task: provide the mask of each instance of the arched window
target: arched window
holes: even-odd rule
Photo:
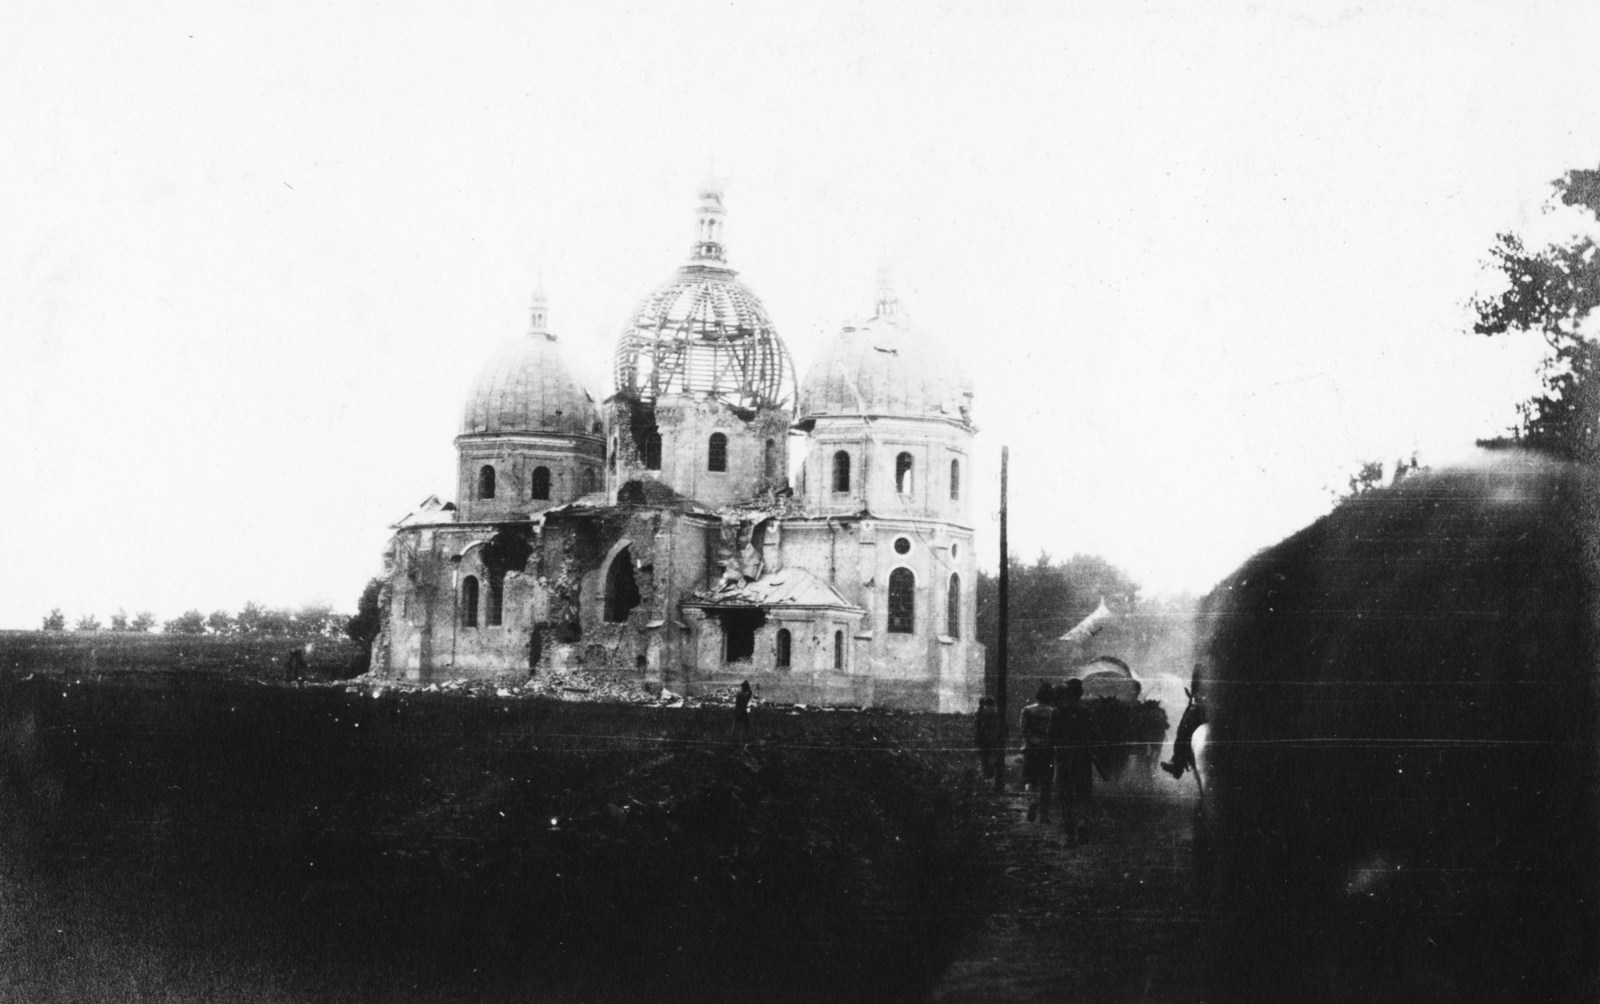
[[[844,663],[844,635],[842,631],[836,631],[834,635],[834,642],[833,665],[835,670],[842,670],[845,668]]]
[[[479,470],[478,481],[478,498],[484,500],[494,499],[496,488],[496,474],[493,465],[485,465]]]
[[[591,468],[586,468],[583,472],[582,481],[584,495],[596,491],[596,476],[595,471]]]
[[[763,473],[766,478],[772,478],[776,476],[777,458],[776,444],[772,438],[765,441],[763,464]]]
[[[914,633],[915,577],[909,568],[899,567],[890,572],[888,587],[888,619],[887,630],[891,633]]]
[[[961,584],[959,575],[952,574],[949,581],[947,601],[947,619],[946,632],[949,637],[956,638],[961,638],[961,607],[960,592]]]
[[[896,491],[902,494],[910,494],[913,488],[912,481],[913,458],[909,452],[901,452],[896,459],[895,477]]]
[[[645,468],[649,470],[660,470],[662,466],[662,438],[658,429],[652,428],[645,433],[643,440],[643,456]]]
[[[710,437],[708,445],[708,463],[707,470],[713,472],[727,472],[727,437],[721,433],[713,433]]]
[[[630,548],[624,547],[613,559],[606,576],[604,618],[607,622],[616,623],[626,622],[629,614],[639,603],[641,598],[636,582]]]
[[[851,489],[851,462],[850,455],[844,451],[837,451],[833,459],[833,492],[838,493],[848,493]]]
[[[535,500],[549,500],[550,496],[551,471],[546,467],[540,465],[533,470],[531,480],[531,497]]]
[[[485,626],[500,626],[502,622],[504,572],[491,571],[488,580],[484,622]]]
[[[960,496],[960,466],[958,460],[952,460],[950,464],[950,500],[959,500]]]
[[[776,641],[776,667],[780,669],[788,669],[791,665],[791,647],[792,643],[791,632],[787,629],[781,629],[777,632]]]
[[[475,628],[477,624],[479,589],[479,583],[476,577],[468,576],[462,581],[460,612],[461,624],[462,628]]]

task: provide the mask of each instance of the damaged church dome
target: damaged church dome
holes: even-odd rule
[[[796,414],[798,427],[807,432],[819,417],[890,417],[948,421],[971,431],[972,383],[948,352],[936,341],[912,328],[894,293],[886,268],[879,274],[877,306],[873,317],[862,323],[846,326],[812,363],[802,385]]]
[[[460,432],[461,436],[552,433],[572,435],[599,435],[600,416],[593,396],[585,390],[569,370],[556,337],[548,331],[546,299],[542,289],[534,294],[529,332],[504,342],[481,369],[467,398]]]
[[[619,338],[615,356],[615,377],[618,394],[647,404],[671,395],[711,399],[745,409],[792,408],[794,401],[794,369],[788,353],[760,301],[726,264],[722,234],[724,212],[720,185],[710,180],[700,187],[696,238],[689,261],[639,303]]]

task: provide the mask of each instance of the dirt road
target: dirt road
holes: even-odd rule
[[[1197,1001],[1198,917],[1191,894],[1189,817],[1194,805],[1193,795],[1181,787],[1156,782],[1143,789],[1103,790],[1095,798],[1089,842],[1069,848],[1060,827],[1027,822],[1021,794],[993,795],[987,846],[999,858],[1004,871],[995,911],[965,941],[929,999],[935,1002],[1161,1002]]]

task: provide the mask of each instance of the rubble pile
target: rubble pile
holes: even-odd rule
[[[454,680],[425,684],[390,679],[369,674],[354,680],[334,683],[349,693],[370,692],[374,697],[386,692],[405,693],[439,693],[507,699],[543,698],[573,702],[616,703],[674,708],[732,707],[738,688],[730,687],[708,694],[685,696],[666,688],[656,690],[637,680],[570,669],[565,671],[540,675],[523,680]],[[758,698],[751,706],[761,706]]]

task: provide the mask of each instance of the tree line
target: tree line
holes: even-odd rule
[[[349,637],[369,647],[379,630],[378,594],[382,583],[375,578],[364,587],[354,616],[336,612],[330,604],[309,604],[296,609],[270,607],[250,601],[236,614],[219,609],[207,614],[198,609],[191,609],[160,625],[162,633],[171,635],[229,637],[274,637],[310,640]],[[148,633],[156,627],[156,617],[147,611],[130,617],[120,609],[105,626],[94,614],[86,614],[74,621],[71,629],[80,632],[102,631]],[[60,608],[55,608],[43,617],[42,630],[62,633],[68,629],[68,620]]]
[[[96,631],[107,630],[118,632],[146,633],[152,630],[157,623],[153,614],[147,611],[137,613],[131,618],[120,608],[115,614],[110,615],[108,627],[102,624],[95,614],[85,614],[74,622],[73,631]],[[42,629],[48,631],[66,631],[67,619],[59,608],[55,608],[43,618]]]

